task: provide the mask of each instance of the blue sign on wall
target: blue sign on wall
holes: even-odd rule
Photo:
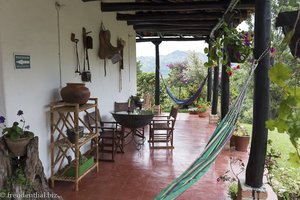
[[[30,55],[22,54],[14,54],[15,64],[16,69],[26,69],[30,68]]]

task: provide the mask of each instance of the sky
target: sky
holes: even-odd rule
[[[203,41],[177,41],[179,42],[173,41],[164,41],[159,45],[159,49],[160,55],[166,55],[174,51],[179,50],[184,51],[193,50],[197,52],[201,52],[204,53],[204,48],[207,47],[207,43]],[[136,43],[136,55],[137,57],[146,56],[155,56],[155,45],[151,42],[140,42]]]
[[[187,51],[189,50],[204,53],[204,48],[208,46],[208,44],[203,41],[163,41],[159,46],[160,55],[166,55],[174,51],[178,50]],[[147,56],[155,56],[155,45],[151,42],[139,42],[137,43],[136,44],[136,57]],[[248,27],[245,22],[242,22],[237,28],[242,30],[246,30],[249,28]]]

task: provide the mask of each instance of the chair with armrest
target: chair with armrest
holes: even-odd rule
[[[178,107],[172,107],[170,112],[169,115],[163,115],[165,116],[159,115],[155,116],[150,125],[149,132],[149,140],[150,148],[174,148],[173,141],[173,137],[174,129],[178,111]],[[155,146],[155,143],[165,143],[165,146]]]
[[[99,152],[102,154],[99,156],[99,160],[106,161],[110,161],[114,162],[116,153],[119,152],[123,153],[123,145],[121,141],[122,137],[122,132],[120,126],[115,122],[102,121],[100,115],[99,111],[98,109],[96,114],[95,112],[88,113],[90,112],[86,112],[84,119],[89,127],[93,129],[97,126],[98,126],[99,132],[98,142],[99,146]],[[98,122],[95,121],[96,117],[95,117],[97,113],[98,116]]]
[[[128,107],[128,102],[115,102],[114,105],[114,110],[115,112],[124,111],[128,111],[132,112],[137,108],[135,104],[133,99],[131,99],[130,102],[130,107]],[[124,133],[125,137],[127,137],[130,132],[127,131],[126,133],[125,128],[123,128]],[[143,136],[144,134],[144,127],[139,129],[142,134]],[[125,138],[123,138],[123,143],[125,139]]]

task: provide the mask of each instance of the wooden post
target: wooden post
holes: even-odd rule
[[[223,119],[227,113],[229,109],[229,94],[230,90],[229,81],[229,76],[227,72],[226,72],[227,65],[229,65],[230,65],[230,60],[226,65],[222,65],[221,83],[221,119]]]
[[[156,61],[155,78],[155,105],[158,112],[160,112],[160,107],[159,109],[160,103],[160,65],[159,48],[159,44],[162,42],[160,41],[156,41],[152,43],[155,45],[155,57]]]
[[[253,112],[253,125],[252,136],[251,149],[248,163],[246,171],[246,184],[252,187],[258,188],[262,186],[263,175],[264,171],[264,166],[266,154],[267,140],[268,131],[265,125],[266,120],[268,119],[269,105],[269,84],[268,71],[270,64],[270,58],[268,53],[259,63],[254,75],[254,89]],[[256,59],[266,50],[268,50],[270,42],[271,14],[271,0],[261,0],[259,1],[255,1],[255,40],[255,47],[254,54]]]
[[[207,102],[211,102],[212,90],[212,67],[208,68],[208,72],[207,87]]]
[[[219,67],[214,67],[214,72],[213,89],[213,94],[212,105],[212,109],[211,113],[212,115],[216,115],[217,113],[218,98],[218,94],[219,80]]]
[[[212,90],[212,67],[209,67],[207,73],[208,73],[207,84],[207,102],[211,102]],[[211,44],[209,42],[209,49],[211,48]]]

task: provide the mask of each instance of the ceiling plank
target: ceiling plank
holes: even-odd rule
[[[156,20],[193,20],[191,19],[200,20],[216,20],[221,17],[222,17],[222,13],[217,12],[211,13],[192,13],[188,14],[182,13],[168,13],[157,12],[153,13],[145,13],[129,14],[125,14],[117,13],[117,17],[116,15],[117,20],[128,20],[132,21],[149,20],[147,21]]]
[[[202,37],[192,38],[186,38],[178,37],[174,38],[170,37],[158,38],[142,38],[136,39],[136,42],[144,42],[161,41],[202,41],[207,39],[207,37],[205,36],[200,36]]]
[[[173,26],[171,25],[135,25],[132,27],[136,30],[151,29],[160,31],[158,30],[163,29],[168,29],[172,30],[177,29],[177,30],[184,29],[182,30],[187,29],[196,29],[211,30],[213,27],[213,25],[202,27],[204,26],[189,26],[189,24],[185,24],[187,25],[176,26],[178,25]]]
[[[141,2],[112,2],[108,3],[104,2],[101,2],[101,10],[105,12],[124,11],[180,11],[201,10],[221,10],[221,11],[226,9],[227,5],[226,3],[212,2],[193,2],[185,3],[187,2],[171,3],[163,3]]]
[[[152,22],[146,21],[127,21],[127,24],[130,25],[162,25],[179,26],[187,26],[185,25],[192,26],[198,26],[209,27],[214,25],[218,22],[216,21],[192,21],[188,20],[180,21],[162,21],[156,20],[158,21],[150,21]]]

